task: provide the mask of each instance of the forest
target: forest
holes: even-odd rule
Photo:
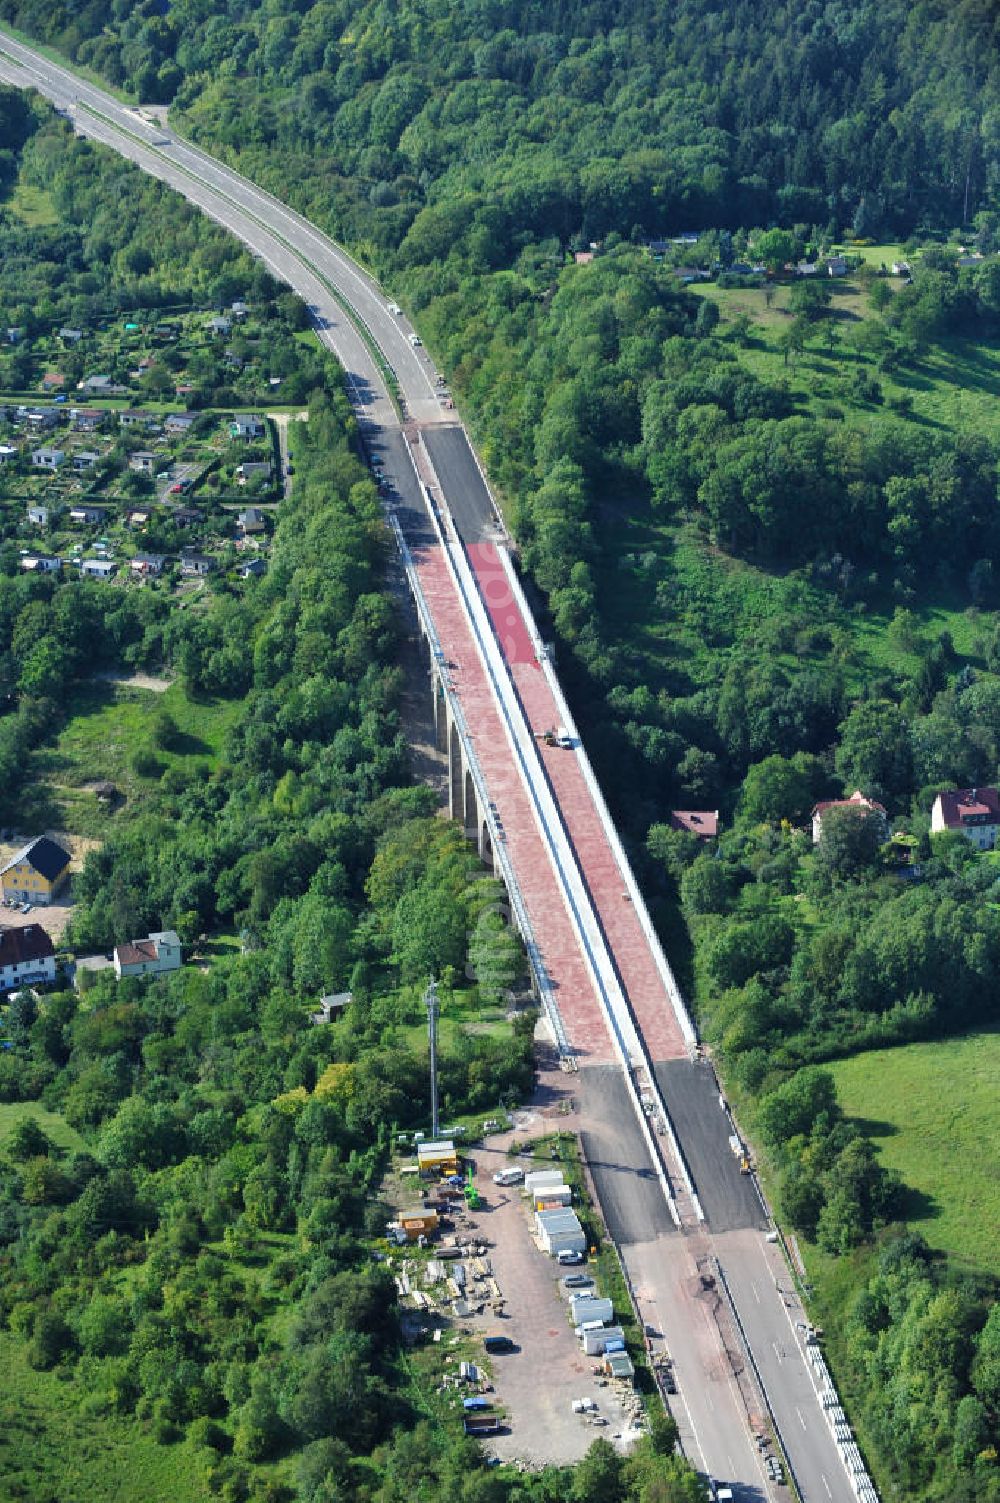
[[[639,858],[675,963],[726,1075],[758,1126],[782,1210],[804,1239],[833,1260],[846,1333],[840,1359],[883,1484],[907,1500],[997,1497],[996,1290],[944,1263],[905,1229],[906,1192],[878,1167],[866,1137],[841,1116],[822,1065],[843,1053],[995,1025],[996,871],[953,837],[929,835],[929,806],[940,788],[996,781],[1000,727],[995,349],[1000,311],[996,16],[982,4],[680,3],[431,6],[349,0],[247,5],[92,3],[84,7],[0,0],[0,14],[137,98],[170,101],[175,122],[344,239],[407,306],[467,416],[521,546],[522,565],[552,623],[561,665],[592,755]],[[802,831],[814,803],[860,788],[886,807],[886,830],[831,827],[815,849]],[[725,833],[712,857],[668,827],[672,807],[720,808]],[[793,284],[786,267],[843,243],[850,254],[849,298],[820,278]],[[745,256],[766,263],[766,286],[746,294],[731,269]],[[712,270],[711,285],[687,291],[674,273],[682,258]],[[686,231],[698,240],[658,262],[646,242]],[[249,868],[231,908],[256,901]]]

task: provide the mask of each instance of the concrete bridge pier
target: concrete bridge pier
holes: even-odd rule
[[[461,825],[467,840],[475,846],[485,866],[490,870],[495,869],[493,846],[486,818],[486,811],[480,808],[475,779],[448,694],[447,668],[432,644],[422,632],[423,642],[427,655],[435,734],[435,742],[438,752],[448,760],[448,811],[451,818]]]

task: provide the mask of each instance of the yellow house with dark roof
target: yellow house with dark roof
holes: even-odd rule
[[[0,868],[0,889],[4,898],[15,901],[47,905],[52,902],[66,879],[71,859],[70,854],[49,837],[41,836],[31,841],[14,854],[6,864]]]

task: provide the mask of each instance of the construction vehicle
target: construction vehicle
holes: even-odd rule
[[[471,1170],[470,1170],[464,1186],[464,1194],[467,1205],[470,1210],[479,1210],[482,1206],[482,1199],[474,1183]]]

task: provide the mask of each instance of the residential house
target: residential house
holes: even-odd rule
[[[264,437],[266,433],[266,426],[262,417],[252,414],[236,414],[230,426],[230,435],[234,438],[241,438],[247,441]]]
[[[153,414],[140,409],[126,409],[118,413],[118,420],[121,427],[128,428],[138,427],[147,430],[159,429],[160,425],[158,418]]]
[[[137,508],[129,508],[125,513],[125,521],[127,526],[141,528],[147,526],[150,520],[152,514],[149,508],[135,507]]]
[[[180,968],[182,958],[180,941],[175,931],[164,931],[150,934],[147,938],[130,941],[115,947],[113,954],[116,977],[162,974]]]
[[[38,983],[53,982],[56,974],[54,950],[50,936],[40,924],[34,923],[20,927],[0,929],[0,991],[5,993]]]
[[[312,1023],[316,1025],[328,1024],[346,1008],[353,1000],[353,994],[349,992],[335,994],[329,994],[320,998],[319,1011],[309,1015]]]
[[[895,276],[909,277],[911,274],[911,268],[909,263],[904,260],[899,260],[891,262],[891,273]]]
[[[850,809],[863,814],[870,814],[876,816],[884,827],[887,821],[886,809],[880,803],[867,797],[859,790],[855,790],[848,799],[822,801],[815,806],[812,812],[812,843],[817,844],[821,838],[823,817],[832,809]]]
[[[237,530],[240,535],[245,536],[262,533],[266,530],[266,520],[265,515],[259,508],[251,507],[238,514],[237,521]]]
[[[61,391],[65,385],[66,378],[62,373],[55,371],[46,371],[40,383],[44,392]]]
[[[247,318],[249,311],[249,307],[245,301],[237,299],[232,302],[231,307],[231,314],[234,320],[241,320]]]
[[[69,513],[69,519],[72,524],[78,526],[94,526],[101,525],[106,521],[108,514],[108,509],[102,506],[80,503],[71,507]]]
[[[267,571],[267,565],[264,559],[258,558],[254,558],[241,565],[239,571],[239,577],[243,579],[257,578],[263,576]]]
[[[1000,796],[996,787],[975,787],[941,792],[936,798],[932,807],[931,828],[934,833],[949,830],[958,831],[980,850],[992,850],[996,848],[998,832],[1000,828]]]
[[[211,318],[208,322],[207,326],[212,334],[218,337],[226,336],[230,333],[232,326],[231,320],[224,316],[220,315]]]
[[[81,576],[104,581],[112,580],[117,571],[117,564],[107,559],[88,558],[82,560],[79,567]]]
[[[243,357],[236,352],[232,347],[227,347],[224,351],[223,359],[226,366],[236,370],[242,369],[244,362]]]
[[[164,428],[167,433],[174,434],[182,434],[187,433],[197,420],[198,414],[193,412],[169,413],[164,420]]]
[[[166,560],[165,555],[151,554],[138,554],[130,560],[130,570],[132,574],[143,578],[147,577],[158,576],[162,573]]]
[[[66,879],[71,859],[70,854],[48,836],[39,836],[29,842],[14,854],[0,870],[0,888],[4,897],[23,903],[30,902],[46,906],[51,903]]]
[[[56,471],[63,465],[66,457],[64,451],[47,447],[41,447],[31,452],[31,463],[34,468]]]
[[[174,525],[183,529],[200,524],[204,519],[204,513],[198,508],[182,505],[178,505],[171,508],[169,514]]]
[[[247,461],[237,466],[236,475],[238,483],[244,485],[248,480],[259,479],[270,479],[272,471],[272,466],[269,460],[263,461]]]
[[[85,378],[78,383],[78,389],[105,397],[125,395],[127,390],[125,386],[115,382],[109,374],[97,374]]]
[[[5,331],[6,343],[13,345],[19,344],[23,340],[25,331],[23,327],[7,327]]]
[[[42,527],[48,526],[50,514],[50,508],[38,505],[29,505],[27,512],[28,522],[32,525]]]
[[[655,239],[648,242],[648,250],[654,259],[661,259],[669,251],[671,242],[665,239]]]
[[[72,457],[73,470],[79,473],[87,471],[96,465],[101,456],[95,451],[80,450],[74,453]]]
[[[146,475],[151,475],[155,473],[156,461],[155,455],[150,451],[136,451],[129,456],[128,467],[133,472]]]
[[[48,573],[60,572],[62,565],[61,559],[55,556],[44,555],[28,552],[21,556],[20,565],[21,569],[27,572]]]
[[[13,461],[18,456],[19,452],[18,447],[4,443],[0,445],[0,466]]]
[[[24,421],[31,432],[38,433],[48,431],[56,427],[59,421],[59,411],[54,407],[34,408],[24,412]]]
[[[189,397],[196,389],[195,384],[188,382],[184,382],[175,385],[175,394],[178,399]]]
[[[806,260],[801,260],[796,263],[794,270],[797,276],[802,277],[807,277],[815,275],[819,272],[819,263]]]
[[[594,261],[594,252],[589,251],[578,251],[574,253],[574,260],[577,265],[588,265]]]
[[[706,281],[710,279],[710,272],[706,269],[685,265],[674,268],[674,276],[684,285],[689,285],[695,282]]]
[[[194,552],[182,552],[180,563],[182,575],[190,577],[206,577],[217,567],[216,560],[205,554]]]
[[[58,336],[64,343],[71,345],[77,345],[83,337],[83,331],[75,328],[64,327],[59,329]]]
[[[839,278],[847,275],[848,269],[848,265],[846,257],[842,255],[832,255],[826,260],[827,273],[829,277]]]
[[[719,825],[719,811],[689,811],[675,810],[671,812],[669,824],[672,829],[685,831],[705,840],[713,839],[718,835]]]
[[[100,409],[86,408],[75,408],[70,410],[70,416],[74,426],[78,431],[88,433],[97,431],[105,419],[106,413]]]

